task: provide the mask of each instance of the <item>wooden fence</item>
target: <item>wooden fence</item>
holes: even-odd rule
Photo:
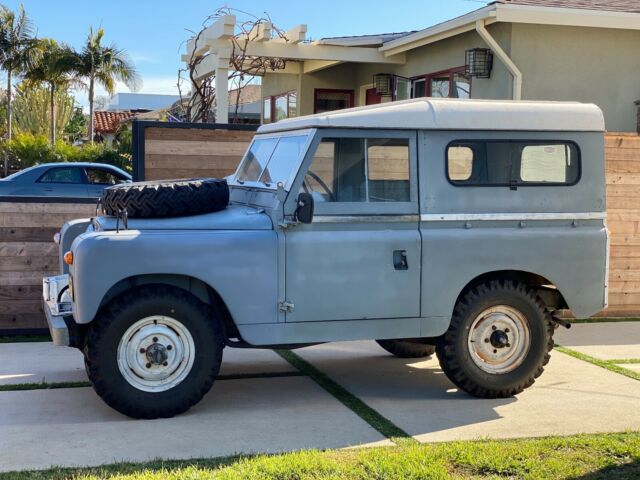
[[[619,134],[611,133],[606,135],[605,144],[608,224],[611,234],[609,289],[609,308],[600,315],[619,316],[640,316],[640,136],[633,134]]]
[[[43,276],[57,274],[59,269],[57,247],[51,239],[64,222],[74,218],[89,217],[95,214],[95,205],[87,203],[18,199],[0,200],[0,332],[38,329],[47,327],[41,308],[41,284]],[[609,285],[609,308],[600,314],[612,316],[640,316],[640,136],[628,134],[607,134],[606,139],[606,155],[608,224],[612,234]],[[249,130],[227,131],[221,129],[159,128],[153,127],[146,128],[143,154],[144,164],[139,169],[146,179],[210,176],[218,177],[227,175],[234,170],[253,132]]]
[[[43,202],[41,198],[34,202],[31,198],[15,199],[9,200],[0,200],[0,332],[38,329],[46,327],[46,321],[41,307],[42,289],[42,278],[46,275],[55,275],[59,273],[58,247],[53,241],[54,234],[59,231],[62,224],[71,219],[95,216],[95,201],[89,200],[83,203],[62,203],[58,200]]]
[[[254,134],[257,127],[253,125],[199,124],[133,121],[134,177],[138,180],[150,180],[184,178],[207,177],[222,178],[234,172]]]

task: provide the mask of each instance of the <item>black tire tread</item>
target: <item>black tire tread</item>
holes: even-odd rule
[[[382,340],[376,340],[379,346],[396,357],[401,358],[422,358],[432,356],[435,352],[435,346],[428,344],[415,341],[399,339],[386,339]]]
[[[223,209],[229,204],[229,189],[225,179],[197,178],[180,180],[167,180],[131,183],[115,185],[104,189],[101,199],[103,214],[117,216],[125,208],[129,218],[155,218],[194,215],[218,211]]]
[[[204,315],[210,318],[214,318],[208,306],[196,299],[187,292],[178,288],[160,285],[151,287],[141,287],[128,291],[111,301],[99,314],[91,324],[85,342],[83,350],[85,363],[85,369],[95,391],[110,407],[130,417],[143,419],[168,418],[183,413],[199,402],[212,387],[219,370],[211,370],[207,375],[205,381],[201,383],[199,389],[172,406],[161,411],[151,405],[142,408],[129,402],[127,397],[113,391],[105,384],[97,358],[100,339],[104,336],[108,327],[118,315],[122,313],[127,304],[133,300],[142,296],[160,299],[172,295],[189,302]],[[222,350],[224,346],[223,332],[220,322],[210,321],[205,324],[214,338],[219,339],[220,363]]]
[[[543,372],[550,359],[550,353],[554,346],[553,335],[555,326],[545,305],[532,289],[521,283],[508,280],[494,280],[471,289],[456,305],[449,329],[440,339],[436,347],[436,353],[443,371],[454,384],[471,395],[482,398],[508,398],[520,393],[532,385]],[[509,291],[528,298],[544,316],[546,336],[546,351],[534,372],[516,385],[509,388],[487,388],[477,384],[466,375],[458,360],[455,350],[455,340],[459,334],[461,323],[470,307],[482,297],[498,290]]]

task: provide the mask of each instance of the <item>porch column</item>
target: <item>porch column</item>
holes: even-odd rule
[[[222,68],[218,67],[215,71],[215,90],[216,102],[215,119],[216,123],[229,123],[229,109],[228,86],[228,68]]]

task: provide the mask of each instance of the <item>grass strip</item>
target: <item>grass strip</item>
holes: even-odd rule
[[[568,318],[564,319],[571,323],[579,324],[590,323],[608,323],[631,322],[636,322],[640,321],[640,317],[591,317],[593,318],[576,319],[572,319]]]
[[[301,372],[312,379],[344,405],[352,411],[385,437],[397,443],[416,442],[411,436],[377,411],[318,369],[295,353],[289,350],[275,350],[280,356]]]
[[[51,342],[52,338],[48,335],[18,335],[14,336],[10,335],[4,335],[0,337],[0,344],[5,343],[18,343],[41,342]]]
[[[76,382],[51,382],[12,384],[8,384],[0,385],[0,392],[5,391],[17,391],[40,390],[54,389],[73,388],[90,387],[91,383],[87,381],[80,381]],[[216,379],[221,381],[228,380],[251,379],[270,378],[304,376],[304,373],[297,371],[291,372],[275,372],[253,373],[244,373],[223,375],[219,375]]]
[[[621,367],[610,361],[602,360],[556,344],[555,348],[556,350],[580,360],[582,360],[605,369],[628,377],[636,380],[640,380],[640,372],[637,372]]]
[[[536,479],[553,480],[564,479],[615,480],[640,478],[640,431],[627,433],[583,435],[497,441],[487,440],[448,442],[428,444],[406,443],[399,446],[327,451],[308,450],[272,455],[235,456],[219,458],[167,461],[159,460],[143,463],[123,463],[90,468],[55,468],[47,470],[0,473],[0,480],[104,480],[205,480],[312,480],[453,479]]]
[[[621,359],[607,360],[607,362],[615,364],[635,364],[640,363],[640,358],[633,358],[629,359]]]
[[[91,383],[87,381],[80,381],[76,382],[58,382],[46,383],[48,382],[36,383],[8,384],[0,385],[0,392],[5,391],[17,391],[40,390],[56,389],[73,388],[90,387]]]

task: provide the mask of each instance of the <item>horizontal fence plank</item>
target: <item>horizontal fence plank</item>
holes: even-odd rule
[[[171,129],[147,127],[145,130],[145,140],[187,141],[207,141],[224,142],[249,141],[254,137],[255,131],[228,130],[218,129]]]
[[[24,257],[16,256],[18,257],[4,257],[0,263],[0,272],[12,272],[16,271],[20,272],[29,271],[41,271],[46,270],[48,271],[58,266],[58,257],[54,256],[32,257],[34,256]]]
[[[4,242],[0,244],[0,257],[31,256],[50,256],[58,254],[58,245],[52,242]]]
[[[42,228],[32,227],[24,228],[0,227],[0,243],[5,242],[30,241],[41,242],[52,241],[54,234],[59,232],[60,228]]]
[[[51,276],[59,274],[59,267],[57,264],[49,269],[40,271],[36,271],[0,272],[0,288],[4,288],[5,286],[28,285],[42,285],[43,276]]]
[[[0,202],[0,213],[5,214],[5,213],[44,214],[67,214],[83,216],[88,216],[95,215],[95,205],[91,204],[57,203],[33,203],[11,202]]]
[[[47,326],[46,320],[42,311],[38,312],[13,314],[6,314],[0,313],[0,330],[24,329],[37,328],[46,328]]]
[[[242,156],[245,152],[247,148],[247,141],[221,142],[204,141],[160,140],[150,140],[145,142],[145,155],[150,154],[175,155],[178,157],[182,155],[208,155],[212,154],[219,155],[235,155]]]
[[[165,169],[177,168],[198,170],[217,169],[235,171],[241,159],[238,155],[234,156],[214,155],[183,155],[179,156],[169,155],[146,155],[146,171],[156,168]]]
[[[42,284],[36,285],[13,285],[0,287],[0,301],[17,301],[29,299],[30,300],[35,299],[40,300],[42,296]]]
[[[233,173],[233,171],[225,170],[204,170],[172,168],[173,169],[150,169],[145,172],[145,180],[158,180],[171,178],[176,179],[183,179],[201,177],[222,178]]]

